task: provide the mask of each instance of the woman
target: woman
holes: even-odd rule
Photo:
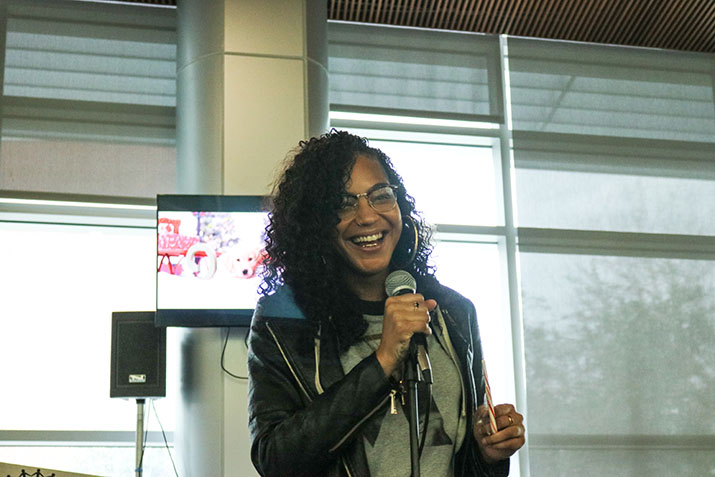
[[[466,298],[439,284],[428,264],[430,233],[385,154],[369,146],[363,138],[336,131],[302,143],[277,184],[267,237],[263,295],[254,315],[249,341],[249,425],[252,434],[252,461],[262,475],[410,475],[409,422],[401,404],[405,393],[401,373],[412,334],[425,333],[433,368],[434,382],[420,467],[423,475],[508,475],[508,458],[524,444],[523,417],[510,405],[495,406],[497,433],[492,433],[483,402],[484,391],[481,370],[481,350],[474,307]],[[418,293],[387,297],[384,280],[395,269],[407,270],[416,280]],[[421,404],[423,426],[427,402]]]

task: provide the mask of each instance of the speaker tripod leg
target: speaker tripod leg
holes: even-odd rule
[[[142,468],[144,441],[144,409],[145,399],[136,399],[137,407],[137,419],[136,442],[135,477],[142,477]]]

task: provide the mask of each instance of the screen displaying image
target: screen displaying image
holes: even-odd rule
[[[264,237],[268,214],[262,208],[261,197],[235,196],[159,196],[157,200],[157,324],[161,326],[229,326],[247,325],[258,298],[258,289],[264,254]]]

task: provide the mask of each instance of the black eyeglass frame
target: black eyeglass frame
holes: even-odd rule
[[[338,215],[343,219],[351,217],[357,212],[359,205],[359,201],[360,197],[365,197],[368,203],[372,209],[379,213],[387,212],[395,208],[398,202],[395,192],[398,188],[398,185],[388,184],[376,184],[372,189],[366,192],[358,194],[344,194],[343,198],[354,198],[355,200],[354,204],[348,206],[344,203],[338,210]],[[385,189],[391,189],[394,199],[393,205],[388,209],[381,210],[375,207],[370,197],[372,194]]]

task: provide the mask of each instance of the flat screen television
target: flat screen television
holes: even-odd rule
[[[248,326],[259,295],[260,274],[264,255],[264,239],[268,216],[265,197],[255,196],[191,195],[158,195],[157,201],[156,326],[210,327],[215,326]]]

